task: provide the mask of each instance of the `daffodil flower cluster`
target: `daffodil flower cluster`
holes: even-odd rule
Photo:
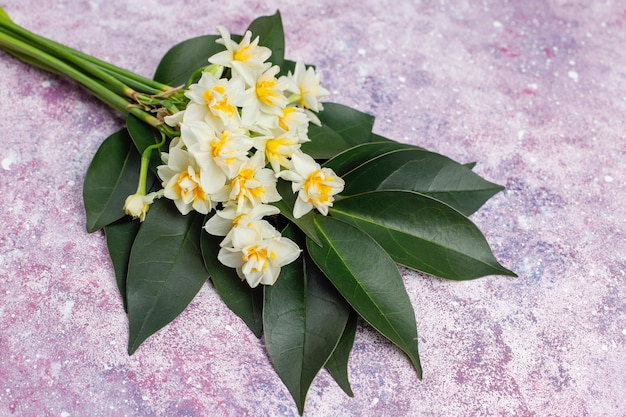
[[[218,258],[223,264],[235,268],[240,278],[245,279],[252,288],[260,284],[271,285],[276,281],[281,267],[297,259],[301,251],[294,242],[282,236],[265,218],[279,214],[279,209],[269,204],[282,199],[275,186],[279,178],[292,182],[292,191],[298,194],[292,215],[297,219],[315,208],[326,216],[335,196],[343,190],[344,182],[331,169],[321,167],[313,158],[301,151],[301,144],[310,140],[307,135],[309,122],[321,124],[315,113],[323,109],[320,98],[330,93],[320,85],[319,74],[298,61],[294,71],[279,77],[280,68],[267,62],[272,50],[259,45],[259,38],[252,40],[249,30],[238,43],[232,40],[229,32],[223,27],[218,27],[225,50],[212,56],[200,78],[185,91],[188,102],[184,110],[165,117],[166,124],[180,129],[180,136],[171,141],[168,152],[160,153],[164,163],[157,170],[163,186],[162,195],[172,200],[183,216],[193,210],[205,214],[216,211],[205,225],[205,230],[213,235],[224,236]],[[153,197],[149,195],[129,199],[126,209],[129,214],[143,219]]]

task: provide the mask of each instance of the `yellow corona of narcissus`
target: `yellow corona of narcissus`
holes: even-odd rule
[[[293,169],[281,171],[278,175],[292,182],[292,190],[299,193],[294,206],[293,212],[294,218],[300,218],[314,208],[324,215],[328,215],[328,209],[333,205],[334,199],[334,195],[339,194],[344,188],[344,181],[339,177],[329,168],[322,168],[313,158],[306,154],[302,153],[297,153],[292,156]]]

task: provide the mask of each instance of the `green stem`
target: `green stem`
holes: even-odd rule
[[[126,115],[133,114],[141,120],[150,125],[158,128],[166,133],[170,133],[167,128],[162,128],[162,122],[142,109],[137,107],[132,107],[126,99],[120,96],[96,80],[83,73],[77,69],[55,57],[48,54],[14,37],[9,36],[4,32],[0,31],[0,45],[3,49],[19,58],[24,60],[30,64],[35,65],[51,72],[69,77],[85,88],[97,98]]]
[[[166,140],[166,136],[162,131],[161,133],[162,139],[160,143],[151,145],[144,150],[142,154],[140,170],[140,176],[138,185],[137,190],[137,194],[145,195],[147,176],[152,151],[161,147],[165,144]]]
[[[147,78],[104,61],[67,46],[46,38],[42,37],[27,30],[11,21],[5,13],[5,17],[4,22],[0,14],[0,27],[10,32],[15,36],[26,42],[34,43],[42,49],[46,49],[49,52],[57,53],[57,51],[62,50],[71,55],[77,60],[82,60],[81,69],[86,63],[93,65],[110,74],[118,75],[127,80],[132,80],[144,94],[154,90],[155,94],[170,91],[172,87]]]
[[[30,44],[40,50],[53,56],[58,59],[74,65],[84,71],[99,79],[107,85],[109,89],[121,95],[132,97],[136,92],[108,73],[92,65],[86,65],[84,60],[74,55],[68,47],[61,45],[39,36],[5,19],[0,19],[0,28],[4,29],[4,32],[9,35],[13,34],[13,38],[17,41]]]

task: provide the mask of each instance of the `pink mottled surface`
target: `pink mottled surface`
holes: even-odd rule
[[[626,416],[626,48],[626,3],[619,1],[546,0],[428,1],[214,1],[118,0],[66,1],[3,0],[2,5],[15,21],[34,31],[150,77],[163,53],[178,41],[213,32],[218,23],[240,33],[254,17],[281,10],[287,34],[287,57],[316,63],[334,100],[377,115],[375,132],[439,152],[462,162],[479,161],[476,172],[507,187],[474,216],[502,264],[518,272],[519,278],[488,277],[468,283],[449,282],[402,270],[416,313],[425,378],[419,382],[405,357],[367,326],[360,324],[349,366],[355,398],[346,397],[325,371],[313,382],[304,411],[307,416]],[[102,234],[85,233],[82,184],[88,164],[102,140],[123,125],[123,119],[70,82],[29,67],[0,52],[0,416],[297,416],[293,401],[272,368],[260,343],[207,285],[182,316],[144,344],[132,358],[126,354],[127,326]]]

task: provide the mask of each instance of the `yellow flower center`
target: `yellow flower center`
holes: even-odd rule
[[[278,95],[275,87],[276,83],[276,79],[267,80],[256,82],[256,94],[258,99],[263,103],[267,105],[273,105],[275,99]]]
[[[180,173],[175,185],[175,189],[176,193],[182,197],[183,201],[188,202],[193,201],[204,200],[208,199],[204,191],[194,177],[191,176],[188,171],[185,171]]]
[[[234,106],[228,101],[228,96],[224,94],[226,88],[222,85],[215,85],[215,86],[203,92],[203,97],[205,101],[207,106],[211,110],[218,112],[224,112],[229,117],[233,117],[236,110]],[[220,98],[214,101],[214,92],[222,96]]]
[[[281,129],[288,131],[289,129],[286,123],[286,119],[288,118],[290,114],[296,111],[295,108],[291,107],[284,107],[282,116],[278,118],[278,123]]]
[[[248,60],[252,55],[251,53],[253,45],[248,45],[244,47],[238,47],[234,53],[233,54],[233,60],[244,62]]]
[[[239,185],[239,190],[237,195],[237,199],[242,199],[246,197],[246,193],[248,193],[254,198],[261,198],[265,194],[265,190],[260,182],[254,178],[255,171],[250,168],[242,169],[237,177],[233,182]],[[253,183],[258,183],[259,185],[254,187],[250,187],[249,181]]]
[[[309,200],[314,199],[323,204],[329,203],[330,194],[332,190],[332,188],[324,183],[325,178],[321,170],[317,170],[309,176],[304,185],[304,189],[306,190]]]
[[[275,253],[271,251],[268,253],[268,248],[263,248],[259,249],[257,245],[253,245],[248,248],[245,252],[242,252],[242,261],[247,262],[251,261],[256,265],[251,268],[251,272],[260,272],[264,270],[269,265],[268,260],[268,256],[271,260],[276,257]]]

